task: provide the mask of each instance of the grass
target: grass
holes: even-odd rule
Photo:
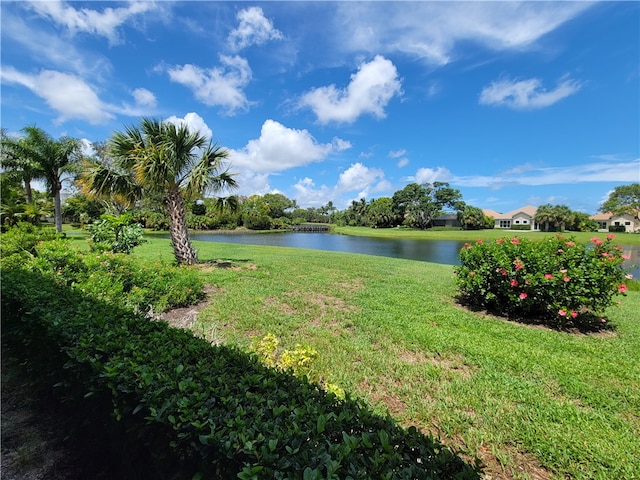
[[[439,240],[477,241],[477,239],[492,240],[503,237],[510,237],[517,236],[523,238],[538,239],[559,234],[556,232],[524,231],[493,229],[476,231],[470,230],[466,231],[455,228],[438,228],[422,230],[403,228],[374,229],[367,227],[343,227],[333,226],[333,231],[340,234],[366,236],[384,238]],[[588,242],[592,237],[606,238],[607,232],[563,232],[562,235],[569,237],[575,237],[578,242]],[[616,243],[622,245],[640,245],[640,234],[626,233],[614,233]]]
[[[318,365],[329,381],[366,400],[380,412],[389,411],[401,424],[420,427],[470,457],[478,456],[486,463],[489,474],[505,478],[636,478],[640,469],[640,373],[640,292],[631,292],[607,312],[614,330],[600,334],[580,335],[518,324],[461,309],[455,302],[453,266],[364,255],[221,243],[194,242],[203,265],[202,274],[215,288],[210,305],[201,312],[195,330],[215,333],[216,339],[245,346],[271,332],[288,348],[304,343],[319,352]],[[133,255],[149,260],[173,260],[169,241],[151,237],[150,242],[136,248]]]

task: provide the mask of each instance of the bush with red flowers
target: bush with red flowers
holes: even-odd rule
[[[499,239],[494,242],[484,242],[480,240],[474,244],[465,244],[460,254],[461,266],[456,269],[459,298],[463,304],[513,318],[544,323],[557,328],[575,327],[592,329],[605,327],[607,321],[603,314],[605,309],[612,305],[614,296],[626,294],[625,280],[626,272],[622,265],[625,259],[619,246],[613,244],[614,235],[608,234],[606,240],[595,237],[587,244],[579,244],[572,238],[567,238],[560,235],[540,241],[534,241],[516,237]]]

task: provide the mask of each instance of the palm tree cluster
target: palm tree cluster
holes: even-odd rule
[[[61,194],[65,173],[70,172],[81,157],[81,141],[70,137],[63,137],[58,140],[54,139],[43,130],[34,126],[28,126],[23,129],[24,136],[16,137],[9,136],[2,132],[1,141],[1,151],[2,169],[15,178],[19,179],[24,184],[25,198],[27,205],[34,206],[31,182],[35,180],[43,180],[49,193],[54,199],[54,211],[55,225],[58,232],[62,232],[62,217]]]

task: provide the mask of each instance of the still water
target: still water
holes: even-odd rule
[[[191,232],[190,237],[194,240],[255,245],[276,246],[366,254],[453,265],[460,265],[458,254],[465,242],[448,240],[421,240],[399,239],[386,239],[323,233],[286,233],[252,234],[219,233],[213,234]],[[631,271],[635,279],[640,278],[640,246],[623,246],[624,253],[632,258],[625,262],[627,269],[636,266]]]

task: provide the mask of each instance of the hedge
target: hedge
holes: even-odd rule
[[[390,418],[375,414],[364,404],[348,397],[342,400],[311,383],[263,366],[256,357],[229,346],[213,346],[183,330],[171,328],[166,323],[153,321],[60,284],[51,277],[17,268],[2,269],[2,321],[3,343],[36,375],[55,388],[74,412],[74,420],[107,441],[130,465],[130,478],[282,479],[287,478],[418,479],[479,478],[480,467],[467,463],[439,441],[414,429],[403,429]]]

